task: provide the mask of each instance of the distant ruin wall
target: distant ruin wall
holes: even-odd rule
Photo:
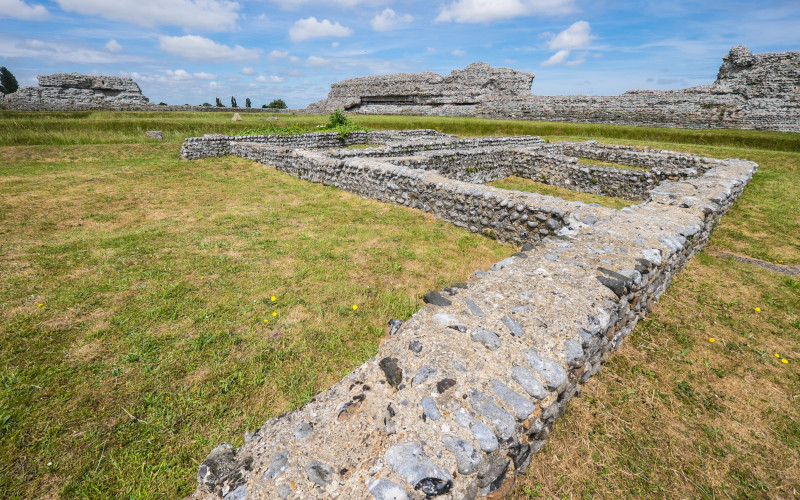
[[[138,85],[133,79],[113,76],[93,76],[74,73],[60,73],[56,74],[38,76],[39,87],[22,87],[16,92],[5,96],[4,104],[15,109],[56,109],[61,110],[140,106],[149,105],[149,100],[142,93]]]
[[[733,128],[800,132],[800,51],[752,54],[747,47],[733,47],[724,59],[714,84],[673,91],[630,91],[617,96],[588,96],[584,95],[536,96],[529,92],[534,75],[507,69],[492,68],[486,63],[475,63],[444,78],[430,73],[393,75],[352,79],[333,84],[328,98],[310,105],[308,110],[312,112],[329,112],[339,106],[347,111],[366,114],[397,114],[483,117],[487,118],[600,123],[687,128]]]

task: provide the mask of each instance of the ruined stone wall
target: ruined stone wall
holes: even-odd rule
[[[429,72],[417,74],[398,74],[357,78],[334,83],[327,99],[308,105],[309,112],[324,113],[330,112],[337,108],[348,110],[363,106],[404,105],[421,106],[474,105],[491,98],[512,98],[529,94],[534,75],[505,68],[492,68],[488,63],[474,63],[461,70],[455,70],[445,77]]]
[[[102,109],[116,107],[146,106],[149,101],[142,93],[138,85],[130,78],[107,76],[93,76],[74,73],[51,74],[38,76],[39,87],[22,87],[16,92],[5,96],[4,103],[15,109],[54,109],[58,110],[85,109]]]
[[[559,121],[693,128],[735,128],[800,132],[800,52],[752,54],[746,47],[737,46],[725,57],[714,84],[680,90],[666,91],[633,90],[617,96],[588,96],[584,95],[536,96],[522,90],[526,85],[529,91],[533,75],[504,69],[518,84],[498,87],[497,91],[484,91],[483,86],[492,81],[494,69],[484,64],[469,66],[471,78],[463,83],[474,88],[455,88],[443,86],[432,74],[411,75],[405,74],[347,80],[333,84],[328,98],[308,106],[310,111],[328,112],[337,106],[355,113],[457,116],[474,116],[487,118]]]
[[[643,203],[618,210],[450,179],[435,171],[398,166],[391,157],[335,155],[323,148],[297,149],[284,137],[257,142],[229,141],[228,149],[218,147],[214,138],[187,139],[185,152],[192,157],[234,153],[311,181],[338,186],[370,198],[418,208],[473,231],[490,228],[499,239],[523,245],[522,250],[484,270],[476,271],[470,281],[425,294],[426,305],[405,322],[390,320],[389,335],[373,357],[330,388],[319,393],[304,407],[268,421],[261,428],[245,434],[245,443],[237,450],[225,443],[215,447],[198,468],[196,498],[246,498],[431,499],[472,500],[479,497],[499,498],[513,489],[515,475],[524,472],[569,401],[598,370],[670,284],[672,278],[706,242],[715,224],[742,192],[758,166],[743,160],[694,160],[707,166],[676,180],[653,182]],[[475,138],[471,148],[463,147],[454,154],[492,154],[491,148]],[[592,143],[576,145],[533,145],[520,148],[529,153],[549,147],[591,149]],[[411,141],[453,140],[425,134]],[[386,132],[384,148],[399,147]],[[686,155],[658,152],[664,159]]]

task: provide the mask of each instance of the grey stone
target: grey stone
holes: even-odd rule
[[[294,438],[300,441],[307,439],[311,435],[313,430],[311,424],[307,422],[303,422],[296,427],[293,432]]]
[[[470,312],[474,315],[480,317],[487,317],[483,311],[475,302],[468,298],[465,298],[465,303]]]
[[[248,486],[246,484],[240,486],[234,490],[230,492],[224,496],[224,500],[245,500],[247,497]]]
[[[308,479],[312,482],[324,488],[334,480],[335,472],[331,466],[319,461],[313,461],[304,467]]]
[[[567,379],[567,374],[561,365],[552,360],[542,360],[536,350],[531,349],[523,351],[530,366],[538,373],[542,376],[548,389],[560,392],[566,387]]]
[[[508,257],[508,258],[502,260],[498,262],[491,266],[490,270],[493,271],[498,271],[513,264],[516,260],[512,257]]]
[[[389,330],[388,335],[391,336],[395,335],[401,326],[403,322],[399,320],[395,319],[390,319],[388,325],[389,323]]]
[[[438,394],[442,394],[452,387],[456,385],[456,380],[449,378],[444,378],[437,382],[436,386]]]
[[[414,340],[413,340],[409,342],[409,346],[408,347],[411,352],[415,354],[419,354],[421,351],[423,346],[421,342]]]
[[[514,365],[512,368],[512,378],[532,397],[538,399],[542,399],[547,395],[547,391],[537,377],[527,369],[518,365]]]
[[[453,359],[452,361],[453,367],[457,370],[462,372],[467,371],[467,367],[466,366],[461,360],[457,359]]]
[[[433,463],[425,454],[419,444],[414,442],[409,442],[392,446],[386,451],[384,458],[387,464],[398,474],[403,477],[416,489],[421,490],[423,494],[436,493],[443,491],[448,492],[452,487],[453,479],[449,472]]]
[[[284,499],[288,497],[292,492],[293,491],[289,483],[283,483],[278,489],[277,493],[280,498]]]
[[[379,478],[372,481],[368,486],[368,490],[376,500],[410,500],[405,490],[385,478]]]
[[[396,358],[390,357],[386,357],[379,362],[379,366],[384,373],[387,381],[391,386],[397,388],[402,381],[402,369],[398,366]]]
[[[477,472],[483,460],[481,453],[470,444],[463,440],[455,436],[449,435],[445,435],[442,439],[443,445],[455,456],[456,460],[458,473],[464,475],[469,475]]]
[[[476,420],[472,417],[463,409],[460,409],[456,412],[455,419],[458,424],[470,430],[475,437],[481,449],[485,452],[489,453],[494,451],[498,448],[499,444],[497,437],[491,429],[481,422]]]
[[[423,409],[423,415],[428,419],[435,421],[441,419],[441,414],[436,404],[435,400],[429,397],[426,397],[421,400],[421,405]]]
[[[569,366],[580,366],[584,358],[584,353],[583,348],[580,343],[572,340],[568,340],[564,342],[564,348],[565,352],[566,360]]]
[[[513,417],[503,409],[498,406],[478,390],[471,390],[469,393],[470,402],[473,408],[479,413],[491,421],[495,428],[499,437],[504,440],[511,439],[515,433],[515,422]]]
[[[535,410],[535,405],[526,398],[514,391],[498,380],[492,380],[491,382],[495,394],[510,406],[513,410],[518,420],[522,421],[528,418]]]
[[[500,340],[498,335],[488,330],[478,327],[477,327],[472,330],[471,337],[472,340],[483,344],[490,350],[495,350],[499,348],[501,344]]]
[[[275,454],[269,466],[262,476],[265,479],[274,479],[276,478],[288,469],[289,465],[288,459],[289,451],[283,451]]]
[[[438,306],[446,307],[451,305],[452,303],[450,300],[442,296],[439,292],[435,291],[430,291],[423,296],[423,301],[426,303]]]
[[[504,324],[514,336],[519,337],[524,336],[524,332],[520,323],[510,317],[506,315],[501,318],[501,320]]]
[[[416,386],[425,382],[429,378],[434,376],[437,374],[437,370],[427,365],[423,365],[417,372],[412,381],[412,385]]]

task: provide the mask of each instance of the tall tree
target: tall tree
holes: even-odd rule
[[[246,108],[251,108],[251,101],[249,97],[247,97],[245,102]]]
[[[18,91],[19,85],[14,75],[3,65],[0,69],[0,91],[4,94],[10,94]]]

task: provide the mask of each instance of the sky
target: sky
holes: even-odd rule
[[[0,64],[12,71],[21,85],[36,85],[36,75],[66,72],[133,77],[153,103],[196,104],[220,99],[227,104],[234,95],[241,107],[248,96],[255,107],[281,97],[293,109],[326,97],[331,83],[348,78],[403,72],[431,71],[443,75],[477,61],[534,73],[533,93],[539,95],[583,94],[614,95],[633,89],[673,89],[713,83],[724,55],[735,45],[747,45],[753,53],[800,50],[800,1],[759,1],[493,0],[165,0],[0,0]]]

